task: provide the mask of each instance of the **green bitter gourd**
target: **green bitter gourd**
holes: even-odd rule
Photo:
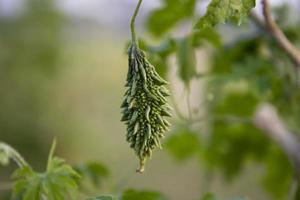
[[[122,120],[127,126],[127,133],[126,138],[130,145],[135,151],[140,160],[140,168],[138,171],[142,172],[144,169],[144,165],[147,158],[151,157],[152,151],[155,147],[161,148],[161,144],[160,139],[164,137],[163,133],[170,127],[170,123],[164,118],[171,116],[170,112],[171,108],[167,103],[166,97],[170,95],[168,91],[164,86],[168,83],[160,77],[153,66],[149,63],[143,51],[134,44],[130,46],[128,54],[129,56],[129,67],[127,77],[127,82],[125,86],[129,88],[126,91],[124,100],[121,106],[123,115]]]
[[[147,59],[145,53],[139,49],[135,38],[134,27],[134,20],[141,2],[140,0],[132,20],[132,42],[128,51],[128,57],[129,66],[127,76],[127,81],[125,86],[128,88],[124,96],[125,96],[121,106],[123,116],[121,120],[127,125],[127,133],[126,138],[129,143],[131,148],[133,148],[140,161],[140,168],[136,171],[143,172],[146,159],[151,157],[153,149],[157,147],[161,148],[161,144],[160,140],[164,137],[164,132],[168,130],[171,124],[164,118],[171,116],[170,112],[172,109],[167,102],[166,97],[170,95],[168,89],[164,85],[168,84],[165,80],[161,78],[154,68]]]

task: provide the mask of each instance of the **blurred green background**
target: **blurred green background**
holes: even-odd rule
[[[39,171],[44,170],[48,153],[54,136],[58,141],[57,154],[73,165],[94,161],[100,162],[109,169],[109,177],[102,182],[101,187],[94,187],[84,193],[88,195],[118,193],[126,188],[145,189],[160,191],[173,200],[188,200],[199,199],[201,194],[209,191],[224,197],[248,197],[254,200],[288,199],[292,181],[292,171],[287,159],[280,150],[251,125],[234,125],[223,122],[210,122],[213,126],[206,126],[202,124],[190,125],[176,116],[172,119],[173,127],[167,137],[164,150],[156,150],[152,159],[147,164],[146,173],[142,175],[134,173],[139,162],[125,140],[125,127],[120,121],[120,106],[125,90],[124,86],[127,69],[126,45],[130,37],[128,25],[131,14],[136,2],[119,0],[105,1],[68,1],[56,2],[49,0],[27,0],[19,1],[0,0],[0,140],[13,146]],[[240,80],[234,79],[229,93],[226,88],[214,87],[224,83],[226,76],[212,81],[196,80],[192,81],[189,97],[194,110],[199,109],[203,112],[225,113],[242,117],[251,116],[258,102],[270,98],[249,90],[248,81],[252,84],[251,73],[260,81],[258,91],[265,94],[281,84],[281,77],[266,67],[274,64],[265,53],[262,40],[269,41],[268,37],[257,36],[252,25],[248,24],[241,27],[224,26],[219,29],[224,41],[224,49],[215,52],[211,44],[197,51],[197,69],[200,73],[209,71],[220,76],[229,71],[237,72],[235,76],[244,76]],[[178,76],[175,58],[170,58],[166,76],[170,81],[174,99],[183,113],[187,114],[185,85]],[[149,13],[161,6],[160,1],[146,1],[137,23],[139,35],[155,45],[159,44],[159,39],[149,34]],[[283,103],[277,102],[283,94],[279,91],[268,100],[277,104],[293,130],[299,130],[299,107],[297,99],[292,99],[297,109],[280,107]],[[5,184],[9,182],[9,174],[16,167],[12,165],[8,168],[0,167],[0,199],[5,199],[9,192]],[[188,32],[189,23],[184,23],[172,32],[172,36],[180,37]],[[206,132],[213,132],[213,142],[202,146],[197,141],[207,137]],[[292,24],[294,29],[287,29],[296,42],[300,31],[299,27]],[[299,19],[299,2],[291,1],[287,6],[294,5],[294,12]],[[215,101],[200,107],[202,101],[216,96]],[[234,49],[228,43],[234,44],[235,35],[239,37],[243,42],[238,41]],[[208,3],[204,0],[198,9],[200,14]],[[268,181],[262,186],[261,181],[266,174],[270,175]],[[235,62],[234,67],[226,69],[228,62]],[[288,120],[290,115],[293,109],[297,117]],[[247,59],[240,55],[245,52],[249,52]],[[252,65],[263,66],[253,70]],[[198,159],[204,155],[206,162]],[[213,172],[214,167],[223,169]],[[158,66],[161,74],[165,70]],[[281,5],[279,1],[270,2]],[[249,145],[243,149],[245,142]],[[284,96],[282,101],[287,102]],[[257,78],[262,76],[267,79]]]

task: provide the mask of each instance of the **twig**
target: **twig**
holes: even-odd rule
[[[263,13],[265,20],[265,25],[269,31],[272,36],[278,44],[285,52],[299,69],[300,69],[300,51],[297,49],[295,47],[287,38],[282,31],[278,26],[273,19],[272,19],[270,6],[268,0],[262,0],[263,8]]]

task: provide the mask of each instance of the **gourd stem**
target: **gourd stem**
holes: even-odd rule
[[[132,44],[137,46],[138,45],[136,37],[135,28],[135,20],[137,15],[142,2],[142,0],[139,0],[134,12],[131,19],[131,25],[130,23],[131,27],[132,40]]]

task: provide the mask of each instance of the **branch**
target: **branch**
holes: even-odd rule
[[[272,19],[270,6],[268,0],[262,0],[263,8],[263,13],[265,20],[265,24],[268,30],[272,36],[278,44],[285,52],[299,69],[300,69],[300,51],[296,49],[294,45],[289,41],[282,31],[274,21],[273,19]]]
[[[299,181],[300,181],[300,141],[298,137],[294,134],[289,131],[285,126],[283,122],[279,117],[274,107],[268,104],[258,107],[254,119],[254,124],[259,128],[263,130],[266,135],[277,143],[283,150],[288,157],[294,168]]]

